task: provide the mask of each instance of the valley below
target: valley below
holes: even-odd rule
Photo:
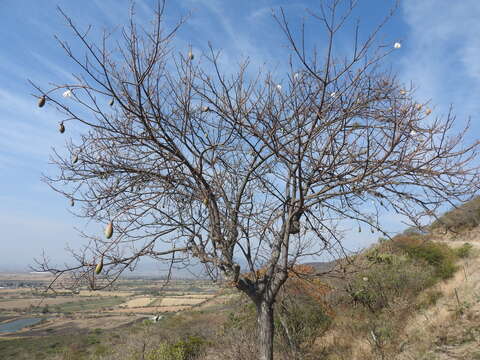
[[[147,319],[158,319],[167,314],[172,314],[197,307],[206,306],[221,295],[220,287],[206,281],[182,280],[172,280],[167,283],[163,280],[149,279],[124,279],[119,281],[112,290],[91,291],[84,287],[74,293],[65,289],[44,290],[52,279],[48,274],[12,274],[0,273],[0,339],[11,338],[73,334],[89,332],[93,329],[106,330],[120,327]]]

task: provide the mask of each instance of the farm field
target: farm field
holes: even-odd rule
[[[48,276],[43,274],[0,274],[0,301],[0,340],[30,337],[35,336],[46,337],[54,335],[61,335],[87,333],[95,329],[101,331],[121,327],[151,318],[159,314],[171,314],[205,305],[219,297],[224,297],[221,293],[221,288],[206,281],[180,280],[171,281],[166,284],[163,280],[153,279],[125,279],[118,281],[114,289],[110,290],[92,291],[84,287],[73,293],[59,287],[46,293],[43,291],[52,279]],[[39,323],[11,332],[1,332],[2,325],[19,320],[34,319],[42,319]]]

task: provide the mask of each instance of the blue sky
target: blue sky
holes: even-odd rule
[[[64,248],[68,244],[74,248],[82,243],[74,228],[95,227],[75,218],[69,211],[69,202],[40,181],[41,173],[50,173],[55,170],[47,163],[52,146],[61,150],[66,138],[79,129],[71,126],[63,136],[57,130],[59,115],[50,107],[38,108],[28,79],[47,88],[49,82],[68,82],[74,67],[57,44],[53,35],[69,40],[73,39],[64,21],[56,10],[58,4],[81,26],[94,25],[94,33],[125,24],[128,19],[129,0],[46,1],[26,0],[21,1],[1,0],[0,7],[2,18],[0,26],[0,178],[0,270],[23,268],[44,251],[58,263],[69,260]],[[398,74],[400,80],[408,84],[412,81],[416,87],[419,102],[430,100],[436,115],[446,114],[450,103],[454,105],[459,128],[465,124],[468,117],[472,117],[471,140],[479,134],[480,86],[480,0],[451,1],[447,0],[402,0],[396,14],[379,36],[382,43],[393,45],[396,40],[402,42],[402,48],[392,54],[385,62]],[[178,0],[167,3],[166,23],[172,26],[180,14],[192,13],[189,20],[179,33],[175,44],[179,51],[185,51],[191,43],[196,54],[206,49],[209,40],[216,49],[223,49],[222,63],[226,72],[234,68],[241,57],[250,57],[253,70],[257,65],[276,69],[279,79],[286,75],[287,59],[286,41],[271,16],[271,10],[284,6],[294,29],[306,15],[305,9],[318,10],[318,1],[248,0],[244,1],[214,0]],[[364,35],[376,25],[393,5],[393,0],[360,0],[354,16],[360,19],[361,30]],[[312,20],[307,20],[307,41],[322,48],[322,34]],[[137,20],[142,23],[148,23],[153,0],[137,1]],[[356,235],[346,243],[352,249],[357,249],[374,241],[365,234],[363,238]],[[348,52],[351,44],[351,32],[339,35],[338,51]],[[384,224],[395,230],[400,229],[399,220],[393,216],[385,219]]]

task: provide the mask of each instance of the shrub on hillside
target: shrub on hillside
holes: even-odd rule
[[[202,338],[194,336],[191,336],[187,338],[173,343],[162,343],[159,347],[148,352],[145,358],[147,360],[191,360],[195,359],[200,356],[203,348],[206,344],[206,341]]]
[[[395,239],[394,244],[406,254],[413,259],[422,261],[434,267],[436,276],[441,279],[447,279],[453,276],[457,269],[455,262],[457,257],[454,251],[445,244],[433,242],[427,239],[429,237],[423,237],[403,236]]]
[[[302,352],[302,348],[310,348],[314,341],[326,331],[330,326],[333,318],[327,314],[322,305],[311,297],[303,294],[295,296],[295,298],[289,297],[282,298],[277,307],[277,311],[275,321],[275,328],[278,339],[277,344],[295,356],[297,356]]]
[[[457,208],[451,210],[442,215],[442,216],[431,224],[431,229],[442,229],[458,231],[467,230],[476,227],[480,224],[480,196],[479,196]]]
[[[456,255],[460,258],[467,258],[471,256],[473,247],[470,243],[466,243],[461,246],[462,247],[457,248],[454,250]]]
[[[405,299],[415,296],[424,289],[430,286],[434,283],[434,269],[426,266],[405,256],[386,253],[373,252],[366,257],[370,258],[371,266],[366,270],[362,272],[352,281],[347,285],[346,290],[350,298],[354,305],[360,305],[364,306],[375,313],[401,299]]]

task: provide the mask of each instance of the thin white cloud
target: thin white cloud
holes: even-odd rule
[[[57,126],[59,119],[59,115],[52,109],[48,107],[41,109],[37,108],[37,100],[27,94],[19,94],[13,93],[8,89],[0,88],[0,107],[3,111],[0,115],[0,121],[1,125],[0,130],[0,167],[5,171],[15,171],[16,168],[25,167],[35,168],[40,161],[47,161],[51,146],[56,146],[63,145],[64,137],[61,137],[57,130]],[[16,166],[11,167],[12,163]]]
[[[42,66],[45,73],[49,74],[54,76],[55,80],[56,80],[62,83],[78,83],[78,81],[72,74],[72,73],[67,70],[63,67],[54,62],[52,59],[47,56],[44,56],[34,52],[30,52],[30,56],[37,60]],[[49,79],[49,82],[53,82],[53,79]],[[65,59],[67,55],[65,53],[64,57]]]
[[[468,116],[477,114],[480,110],[478,95],[480,91],[480,52],[480,23],[478,19],[480,12],[480,2],[476,0],[450,1],[424,0],[404,0],[402,9],[405,21],[409,27],[408,41],[402,49],[405,49],[402,77],[405,81],[412,80],[419,88],[417,93],[423,101],[432,98],[432,103],[438,105],[439,110],[445,113],[449,105],[453,103],[459,122],[463,122]]]

